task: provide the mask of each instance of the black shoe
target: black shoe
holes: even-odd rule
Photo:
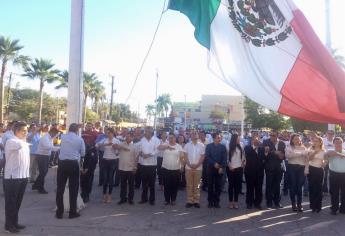
[[[214,204],[210,202],[208,204],[208,208],[213,208],[214,206]]]
[[[194,207],[196,208],[200,208],[201,207],[199,203],[194,203]]]
[[[337,215],[337,211],[331,210],[331,215]]]
[[[247,208],[248,209],[252,209],[252,205],[249,205],[248,203]]]
[[[152,206],[156,205],[155,204],[155,201],[151,201],[148,203]]]
[[[294,204],[292,204],[292,210],[293,212],[297,212],[298,210],[297,206]]]
[[[137,203],[142,204],[146,204],[148,201],[147,200],[145,201],[146,200],[142,200]]]
[[[303,212],[303,208],[302,205],[298,205],[297,208],[298,212]]]
[[[167,202],[167,201],[163,204],[167,206],[168,205],[170,205],[170,202]]]
[[[263,208],[262,209],[261,205],[256,205],[255,208],[259,210],[262,210]]]
[[[190,208],[194,205],[191,203],[186,203],[185,207],[188,208]]]
[[[173,200],[171,203],[172,206],[175,206],[176,204],[175,200],[174,202]]]
[[[26,226],[18,224],[14,227],[17,228],[15,229],[22,230],[26,228]]]
[[[81,216],[79,213],[75,213],[73,214],[69,214],[69,219],[77,218]]]
[[[134,205],[134,204],[133,200],[128,200],[128,202],[130,205]]]
[[[18,233],[21,231],[15,227],[5,227],[5,231],[11,233]]]
[[[316,209],[315,211],[316,213],[320,213],[321,211],[321,209]]]
[[[121,205],[127,202],[126,200],[121,200],[116,204]]]
[[[275,208],[278,209],[280,209],[284,207],[279,203],[277,204],[275,204]]]
[[[84,203],[88,203],[90,200],[88,196],[87,196],[83,198],[82,198]]]
[[[55,217],[58,219],[62,219],[63,218],[63,214],[57,213],[56,212]]]
[[[219,203],[215,203],[214,206],[214,208],[220,208],[220,204]]]
[[[273,207],[272,203],[267,203],[267,208],[272,208]]]
[[[44,194],[48,194],[48,193],[45,189],[41,189],[37,191],[39,192],[37,193]]]

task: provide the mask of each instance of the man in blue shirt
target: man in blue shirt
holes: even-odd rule
[[[205,152],[205,157],[207,164],[207,171],[208,193],[208,208],[216,207],[214,208],[220,208],[219,204],[221,191],[222,178],[225,171],[227,160],[227,151],[225,146],[221,144],[221,135],[218,133],[214,133],[213,138],[214,142],[207,145]]]
[[[81,216],[77,211],[77,199],[79,186],[80,160],[81,157],[85,156],[85,144],[83,139],[79,135],[78,137],[79,125],[74,123],[70,125],[68,133],[64,135],[62,135],[61,142],[59,159],[57,173],[57,182],[56,205],[57,205],[56,218],[62,219],[64,210],[63,197],[67,180],[69,181],[69,198],[70,206],[69,217],[70,219],[75,218]]]

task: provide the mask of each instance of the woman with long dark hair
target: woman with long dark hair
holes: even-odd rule
[[[235,133],[231,137],[230,143],[229,146],[229,156],[227,170],[227,174],[229,185],[228,191],[229,199],[229,208],[232,209],[238,209],[238,198],[240,191],[242,182],[243,170],[243,161],[244,159],[243,150],[240,144],[240,139],[239,135]]]
[[[308,154],[307,150],[303,145],[299,134],[292,134],[290,141],[290,146],[286,150],[286,157],[288,160],[288,172],[287,172],[289,180],[289,190],[292,208],[292,211],[297,212],[303,212],[302,201],[302,190],[305,180],[304,170],[307,163],[307,154]],[[297,206],[296,203],[296,197],[297,199]]]

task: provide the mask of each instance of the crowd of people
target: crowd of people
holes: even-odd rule
[[[72,124],[66,129],[57,125],[37,127],[34,123],[28,126],[25,122],[13,122],[8,124],[6,130],[0,125],[0,173],[2,177],[5,196],[5,230],[15,233],[26,227],[18,223],[18,214],[27,184],[32,183],[31,188],[41,194],[47,194],[45,186],[45,178],[50,167],[57,163],[56,189],[56,218],[62,219],[65,209],[65,204],[69,204],[69,219],[81,216],[78,210],[78,196],[85,204],[92,199],[95,172],[98,166],[99,174],[98,185],[102,186],[103,204],[110,203],[112,199],[113,188],[120,186],[120,198],[119,205],[125,204],[134,205],[134,188],[142,189],[139,204],[156,205],[156,178],[159,187],[164,193],[165,205],[176,205],[178,190],[186,188],[185,208],[201,208],[200,201],[201,190],[207,191],[208,208],[220,208],[220,197],[227,183],[228,209],[238,209],[243,182],[246,184],[246,196],[245,200],[247,209],[282,208],[281,201],[282,193],[290,196],[292,212],[303,212],[303,191],[309,195],[310,209],[317,214],[322,210],[322,197],[330,192],[331,198],[331,214],[335,215],[339,212],[345,214],[345,157],[343,139],[330,130],[323,137],[311,131],[306,135],[284,131],[280,133],[273,131],[267,132],[251,131],[242,136],[236,132],[232,132],[227,141],[219,132],[208,133],[202,130],[185,130],[181,128],[172,133],[165,130],[155,132],[152,127],[128,129],[115,129],[111,127],[102,127],[100,122],[88,123],[83,127],[77,124]],[[68,203],[63,199],[68,180]],[[262,200],[266,201],[265,207]]]

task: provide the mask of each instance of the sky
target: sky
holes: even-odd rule
[[[84,71],[96,73],[106,89],[109,99],[111,88],[111,75],[115,75],[115,85],[116,93],[114,97],[114,102],[119,103],[125,102],[141,64],[150,44],[164,4],[164,0],[85,0]],[[193,34],[193,27],[185,16],[175,11],[166,11],[164,15],[153,47],[131,97],[128,102],[133,111],[139,111],[144,117],[146,104],[153,103],[155,99],[156,70],[159,74],[158,85],[158,94],[167,93],[171,94],[173,101],[184,101],[186,95],[187,101],[199,101],[202,94],[239,95],[239,93],[212,75],[207,68],[207,51],[195,41]],[[0,0],[0,8],[2,13],[0,23],[0,34],[11,38],[20,40],[20,44],[24,46],[22,54],[35,58],[44,58],[51,59],[58,69],[68,69],[71,0]],[[293,0],[304,13],[321,39],[325,40],[325,27],[324,0]],[[340,53],[345,55],[345,28],[343,24],[344,0],[331,0],[331,24],[333,48],[338,48]],[[21,87],[39,89],[39,82],[15,76],[13,84],[17,84]],[[67,90],[54,90],[54,85],[48,85],[44,91],[54,96],[63,96],[67,95]],[[18,68],[9,67],[7,71],[21,73]]]

